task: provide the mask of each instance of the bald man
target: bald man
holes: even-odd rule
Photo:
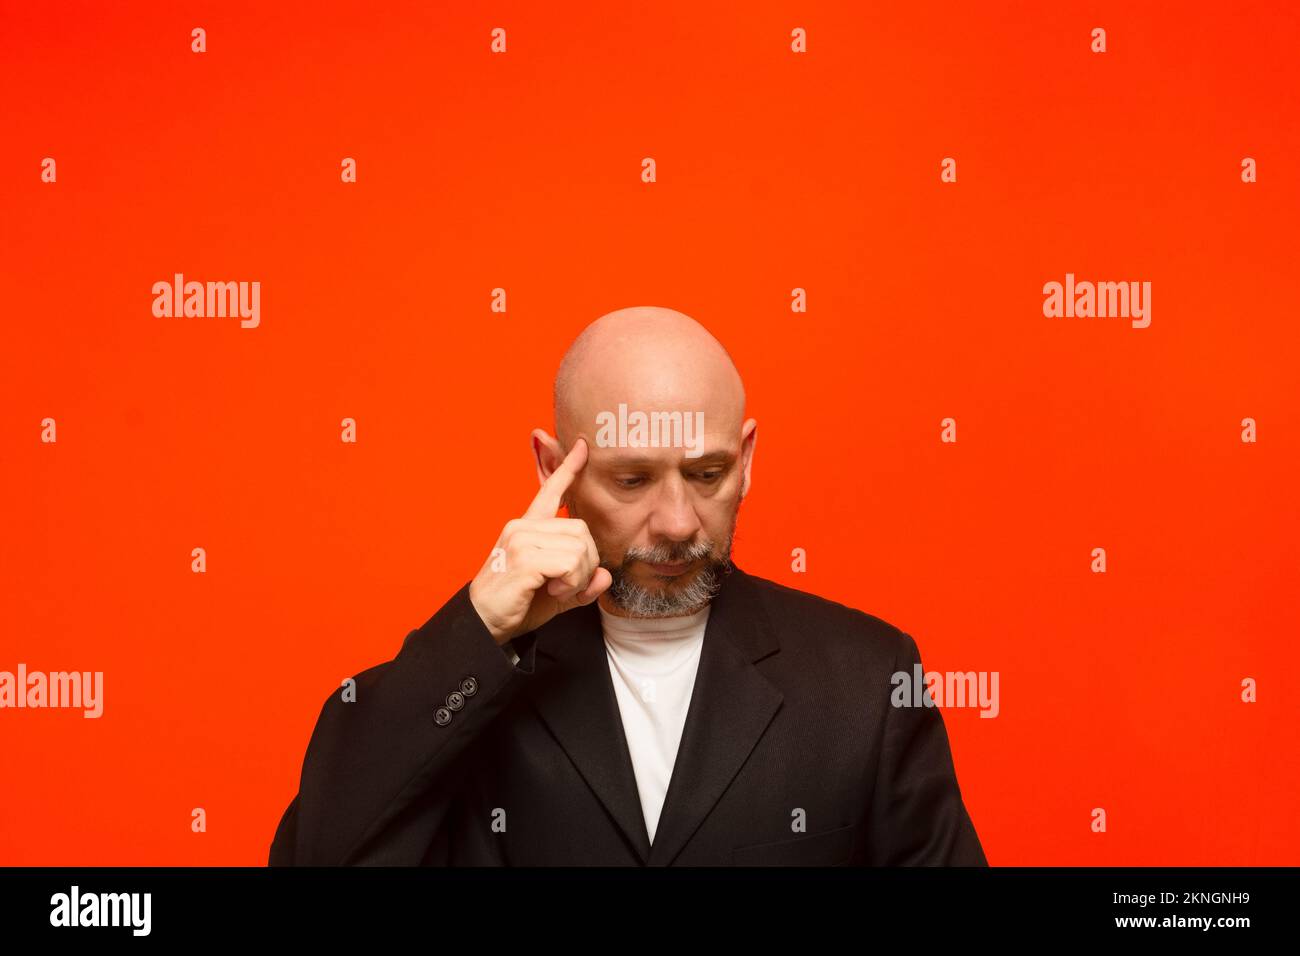
[[[877,617],[745,573],[732,563],[731,550],[740,504],[749,491],[757,422],[746,418],[742,379],[724,347],[694,319],[673,310],[639,306],[604,315],[581,332],[561,361],[554,388],[555,437],[539,428],[531,436],[540,489],[525,511],[508,520],[476,575],[421,627],[408,634],[396,658],[356,675],[355,700],[337,691],[325,701],[304,760],[299,791],[282,816],[270,850],[270,864],[506,865],[987,865],[961,796],[942,718],[932,706],[895,706],[895,675],[911,676],[921,660],[913,638]]]

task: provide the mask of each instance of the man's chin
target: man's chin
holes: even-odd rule
[[[626,560],[617,566],[604,565],[612,573],[613,581],[607,593],[609,602],[632,616],[643,617],[678,616],[695,612],[710,601],[720,588],[722,580],[731,570],[729,550],[725,559],[717,560],[707,557],[691,561],[687,570],[671,574],[660,565],[661,574],[655,566],[640,559]]]

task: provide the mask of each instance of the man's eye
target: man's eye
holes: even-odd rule
[[[626,478],[614,478],[615,484],[622,488],[629,489],[639,487],[648,480],[643,476]],[[691,477],[708,484],[716,483],[723,474],[723,470],[713,470],[713,471],[693,473]]]

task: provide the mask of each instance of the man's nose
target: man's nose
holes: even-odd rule
[[[652,539],[663,538],[678,541],[690,540],[701,528],[690,490],[680,475],[674,475],[660,484],[659,494],[650,517],[649,529]]]

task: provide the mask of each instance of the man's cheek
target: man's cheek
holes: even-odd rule
[[[615,531],[600,523],[593,523],[590,519],[586,519],[588,527],[600,558],[602,562],[608,562],[621,563],[626,547],[621,543],[621,539]]]
[[[720,495],[709,503],[708,509],[701,514],[701,521],[712,534],[716,534],[720,530],[727,530],[738,510],[741,499],[737,490],[736,494]]]

